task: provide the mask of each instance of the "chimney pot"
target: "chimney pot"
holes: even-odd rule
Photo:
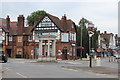
[[[107,31],[104,31],[104,34],[107,34]]]
[[[9,15],[7,15],[7,18],[9,18]]]
[[[19,17],[25,17],[23,15],[19,15]]]

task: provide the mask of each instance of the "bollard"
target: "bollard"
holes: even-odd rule
[[[101,62],[100,58],[97,58],[96,61],[96,66],[101,66]]]
[[[95,54],[94,59],[96,60],[97,59]]]
[[[87,56],[87,60],[89,60],[89,56],[90,55],[86,54]]]

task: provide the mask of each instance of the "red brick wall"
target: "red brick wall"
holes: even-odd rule
[[[56,56],[57,58],[61,58],[62,56],[63,55],[58,55],[58,50],[62,50],[60,51],[62,52],[63,47],[67,47],[67,54],[68,52],[69,54],[70,50],[72,47],[70,43],[68,42],[66,43],[56,43]],[[70,57],[68,53],[68,57],[67,55],[68,59]]]

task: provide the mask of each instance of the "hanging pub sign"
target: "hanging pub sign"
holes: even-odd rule
[[[84,47],[80,46],[76,47],[79,49],[84,49]]]

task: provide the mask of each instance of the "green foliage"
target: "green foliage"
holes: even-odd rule
[[[16,54],[16,58],[21,58],[21,55],[20,54]]]
[[[33,12],[29,15],[27,17],[27,23],[29,26],[33,26],[38,20],[44,17],[46,12],[43,10],[39,10],[34,12]]]
[[[87,57],[85,55],[87,54],[84,54],[89,52],[89,42],[88,44],[89,40],[88,31],[87,32],[86,25],[84,24],[89,23],[90,23],[87,19],[83,18],[82,18],[79,23],[79,26],[77,28],[77,46],[81,46],[84,47],[84,50],[83,50],[78,49],[77,52],[78,56],[85,57]],[[82,37],[82,46],[81,43],[81,35]],[[82,36],[81,33],[81,28],[82,30]],[[82,51],[82,54],[81,52]]]
[[[0,51],[2,51],[2,47],[0,47]]]
[[[81,27],[82,29],[82,47],[84,47],[84,50],[82,50],[82,57],[86,57],[86,53],[89,53],[89,41],[88,28],[86,28],[86,24],[93,24],[93,23],[84,18],[82,18],[79,23],[79,26],[77,26],[77,46],[81,46]],[[94,36],[93,34],[91,42],[92,43],[91,48],[94,48],[96,50],[98,47],[98,37],[100,33],[99,30],[98,32],[96,27],[93,32],[94,32]],[[81,55],[81,51],[79,48],[77,51],[77,55],[80,56]]]
[[[29,59],[29,55],[26,53],[25,55],[24,53],[24,58],[27,59]]]

